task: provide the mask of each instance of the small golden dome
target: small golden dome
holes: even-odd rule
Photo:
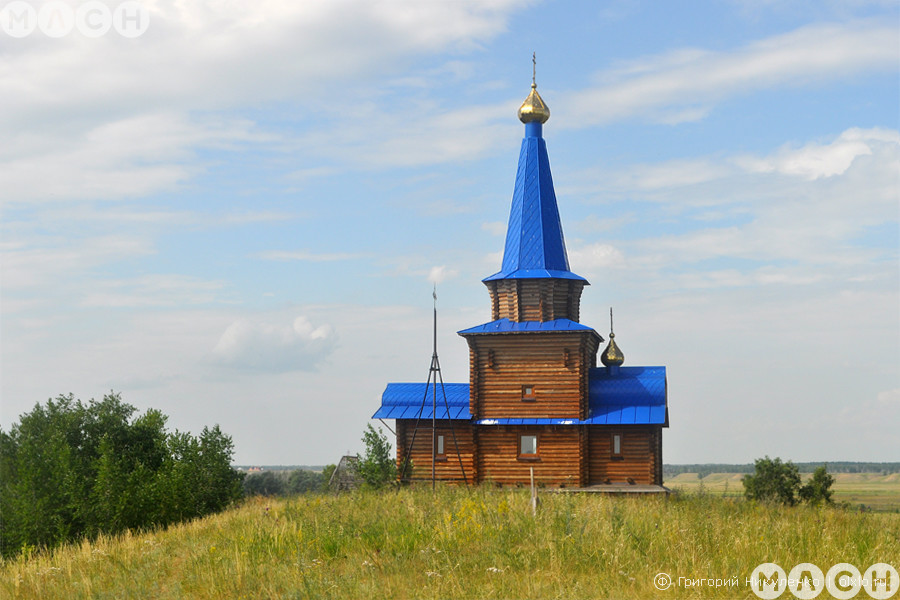
[[[621,366],[624,362],[624,355],[617,345],[614,340],[615,336],[611,331],[609,338],[609,343],[608,345],[601,355],[601,362],[606,366]]]
[[[518,110],[518,118],[524,123],[535,122],[544,123],[550,118],[550,111],[537,91],[535,82],[533,82],[531,92]]]

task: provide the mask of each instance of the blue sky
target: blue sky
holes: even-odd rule
[[[553,116],[544,127],[572,270],[591,281],[582,298],[582,321],[607,336],[609,306],[615,308],[617,340],[630,365],[667,365],[671,427],[664,434],[665,462],[747,462],[767,454],[794,460],[900,460],[900,268],[898,230],[900,199],[900,7],[892,1],[492,2],[256,2],[145,0],[151,24],[141,37],[0,36],[0,187],[2,232],[0,425],[7,428],[36,403],[69,391],[84,400],[115,390],[141,410],[154,406],[170,416],[169,427],[196,432],[216,422],[233,437],[241,464],[322,464],[361,449],[360,437],[387,381],[420,381],[429,375],[432,284],[439,286],[441,364],[445,381],[467,381],[467,345],[455,332],[491,319],[483,278],[498,270],[523,127],[514,114],[529,90],[535,51],[538,87]]]

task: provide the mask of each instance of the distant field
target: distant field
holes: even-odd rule
[[[833,487],[835,502],[846,502],[855,507],[862,505],[869,509],[879,511],[900,512],[900,472],[884,475],[877,473],[836,473]],[[701,490],[718,495],[743,495],[742,479],[744,475],[739,473],[713,473],[700,479],[696,473],[683,473],[665,481],[665,485],[670,488],[687,492],[697,492]],[[804,481],[812,475],[804,474]]]

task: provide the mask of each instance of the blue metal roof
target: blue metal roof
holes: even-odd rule
[[[526,135],[522,142],[509,220],[501,271],[489,277],[483,281],[523,278],[557,278],[585,280],[570,271],[545,142],[541,135],[542,129],[540,122],[526,123]]]
[[[590,423],[597,424],[667,424],[666,406],[667,398],[666,368],[661,366],[653,367],[623,367],[618,367],[618,372],[612,375],[607,367],[592,368],[589,373],[589,395]]]
[[[589,373],[589,416],[586,420],[559,418],[506,418],[484,419],[473,421],[478,425],[668,425],[666,367],[620,367],[617,374],[612,374],[604,367],[591,369]],[[422,383],[393,383],[388,385],[382,396],[382,406],[372,417],[396,419],[432,418],[432,387]],[[469,384],[444,384],[450,418],[467,420],[472,418],[469,409]],[[437,419],[448,419],[447,409],[443,405],[443,397],[438,386],[438,396]],[[422,404],[423,396],[426,402],[423,409]]]
[[[413,419],[418,418],[431,419],[433,412],[434,386],[423,383],[389,383],[382,395],[382,405],[371,418],[388,419]],[[443,383],[443,394],[439,382],[437,388],[437,419],[460,419],[469,420],[471,416],[469,409],[469,384],[451,383]],[[449,407],[449,414],[444,403],[444,393]]]
[[[559,319],[548,321],[527,321],[517,322],[504,318],[463,330],[458,332],[459,335],[482,333],[525,333],[571,331],[590,331],[596,333],[592,328],[569,319]]]

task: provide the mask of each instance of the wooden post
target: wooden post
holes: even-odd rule
[[[531,505],[533,516],[536,516],[537,506],[538,503],[536,490],[534,482],[534,472],[533,467],[530,467],[530,476],[531,498]]]

